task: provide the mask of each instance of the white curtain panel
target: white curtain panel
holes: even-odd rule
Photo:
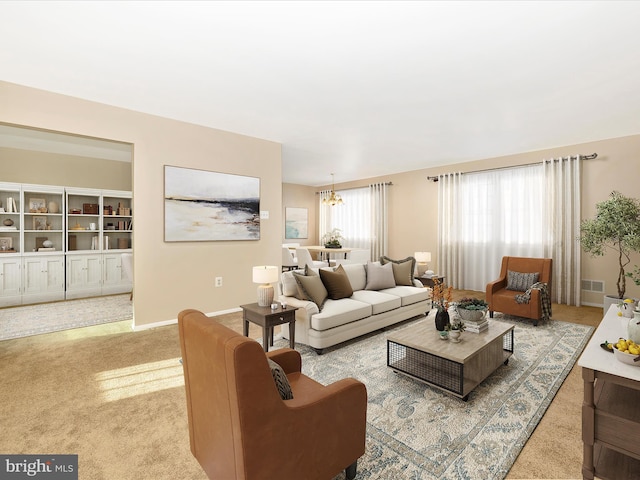
[[[439,218],[438,273],[445,276],[447,284],[460,289],[484,291],[487,283],[498,277],[502,256],[542,257],[543,253],[543,216],[544,210],[543,187],[543,167],[539,165],[534,165],[461,174],[457,173],[440,175],[438,191],[440,213]]]
[[[371,257],[377,260],[380,256],[387,255],[388,243],[388,186],[384,183],[369,184],[371,203],[371,243],[370,247],[371,251]]]
[[[329,199],[331,192],[328,190],[324,190],[319,192],[319,205],[318,234],[319,242],[321,242],[324,235],[332,230],[331,223],[331,211],[332,207],[323,203],[324,199]]]
[[[441,276],[445,276],[445,283],[456,288],[461,288],[463,275],[462,247],[463,239],[461,225],[462,207],[462,176],[460,172],[438,175],[438,203],[439,207],[438,224],[438,238],[437,255],[434,260],[437,265],[437,273]]]
[[[330,191],[319,192],[319,238],[336,228],[340,229],[343,238],[342,245],[349,248],[370,250],[372,259],[376,260],[382,255],[387,255],[388,239],[388,186],[384,183],[378,183],[365,187],[336,191],[343,199],[344,204],[331,207],[322,203],[323,198],[330,196]]]
[[[334,228],[340,229],[343,239],[342,244],[344,247],[369,249],[371,245],[370,229],[370,218],[371,204],[369,192],[367,187],[362,187],[335,192],[341,194],[344,204],[331,207],[331,226],[330,231]]]
[[[578,239],[580,234],[581,185],[581,158],[578,156],[546,160],[543,163],[545,183],[544,197],[546,206],[544,220],[545,229],[544,256],[553,259],[553,282],[551,294],[552,300],[558,303],[581,306],[581,247]]]

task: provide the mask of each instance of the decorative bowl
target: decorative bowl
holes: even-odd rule
[[[447,340],[449,335],[450,334],[446,331],[440,331],[439,334],[439,338],[442,340]]]
[[[487,311],[486,309],[482,310],[469,310],[461,308],[457,308],[456,310],[459,316],[465,321],[477,322],[481,321],[484,317]]]
[[[614,347],[613,349],[614,357],[620,362],[634,366],[640,366],[640,360],[634,361],[636,358],[640,359],[640,355],[636,355],[623,352]]]

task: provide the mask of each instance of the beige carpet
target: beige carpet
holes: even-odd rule
[[[178,361],[180,354],[176,325],[139,332],[129,332],[130,321],[0,342],[0,412],[2,420],[0,451],[7,453],[74,453],[79,455],[79,471],[81,479],[154,479],[203,479],[207,478],[189,452],[182,370]],[[582,385],[579,368],[575,366],[506,478],[580,479],[582,458],[581,421]],[[602,316],[601,309],[561,307],[554,306],[554,317],[596,326]],[[218,318],[240,332],[240,314]],[[260,331],[252,328],[250,335],[258,339]]]

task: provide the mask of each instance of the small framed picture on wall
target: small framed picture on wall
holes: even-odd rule
[[[285,239],[304,239],[308,238],[308,208],[290,207],[286,207],[285,212]]]

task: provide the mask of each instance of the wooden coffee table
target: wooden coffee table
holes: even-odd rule
[[[499,367],[507,364],[514,348],[513,325],[490,319],[488,330],[482,333],[463,332],[460,343],[440,340],[432,315],[424,320],[387,336],[387,365],[396,372],[404,374],[450,393],[466,401],[470,392]]]

